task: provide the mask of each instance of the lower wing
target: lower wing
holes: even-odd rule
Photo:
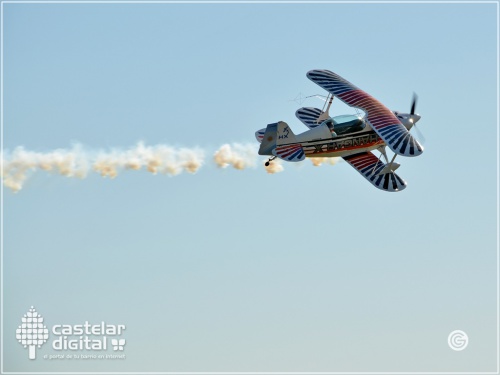
[[[364,152],[343,157],[343,158],[346,161],[373,185],[378,188],[385,191],[394,192],[403,191],[408,184],[394,172],[387,168],[385,163],[380,160],[371,152]]]

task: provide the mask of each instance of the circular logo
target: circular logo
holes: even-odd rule
[[[463,331],[459,330],[454,330],[456,331],[451,332],[448,337],[448,344],[451,349],[455,351],[461,351],[465,349],[468,345],[468,338],[467,334]]]

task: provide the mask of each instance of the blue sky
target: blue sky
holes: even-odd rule
[[[196,173],[173,177],[126,170],[113,180],[90,173],[83,181],[42,172],[33,173],[18,194],[4,188],[3,319],[3,371],[497,371],[496,301],[497,263],[497,4],[41,4],[3,3],[3,146],[8,152],[19,146],[42,153],[79,143],[86,150],[128,149],[139,142],[205,149],[207,163]],[[409,111],[412,93],[418,92],[419,127],[426,139],[424,154],[417,158],[400,158],[399,175],[409,182],[407,190],[393,195],[375,189],[345,163],[315,167],[308,161],[299,166],[287,165],[282,173],[268,175],[262,166],[242,171],[216,168],[210,160],[213,152],[225,142],[254,142],[254,131],[282,119],[297,133],[307,129],[293,116],[299,105],[291,100],[300,92],[307,96],[324,92],[304,76],[310,69],[328,69],[338,73],[394,110]],[[32,362],[14,336],[21,317],[33,304],[50,325],[103,321],[127,325],[125,361],[44,360],[41,355],[55,353],[48,343],[38,350],[40,357]],[[448,334],[458,328],[468,333],[471,342],[465,351],[453,352],[447,345]],[[336,100],[331,108],[334,115],[353,111]],[[303,105],[320,106],[322,102],[311,98]]]

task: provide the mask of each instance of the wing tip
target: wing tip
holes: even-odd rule
[[[390,181],[389,181],[388,185],[383,184],[377,185],[374,184],[374,186],[381,190],[388,192],[400,192],[406,189],[407,185],[408,185],[406,181],[393,172],[395,178],[401,180],[401,182],[398,181],[395,185]],[[388,179],[391,178],[391,173],[389,173],[386,178]]]
[[[418,146],[412,150],[413,149],[408,150],[407,148],[404,152],[401,152],[401,148],[395,149],[392,148],[388,143],[389,149],[390,147],[392,151],[401,156],[410,157],[416,157],[422,155],[425,148],[418,143]]]
[[[312,69],[307,72],[307,76],[308,75],[311,73],[322,73],[324,72],[329,73],[333,73],[330,70],[326,69]]]

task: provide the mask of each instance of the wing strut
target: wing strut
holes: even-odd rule
[[[322,110],[322,114],[320,115],[316,121],[319,124],[324,121],[330,118],[329,111],[330,108],[332,104],[334,97],[334,95],[333,94],[329,94],[329,101],[327,96],[327,102],[326,100]],[[327,106],[326,109],[325,111],[325,106]]]

